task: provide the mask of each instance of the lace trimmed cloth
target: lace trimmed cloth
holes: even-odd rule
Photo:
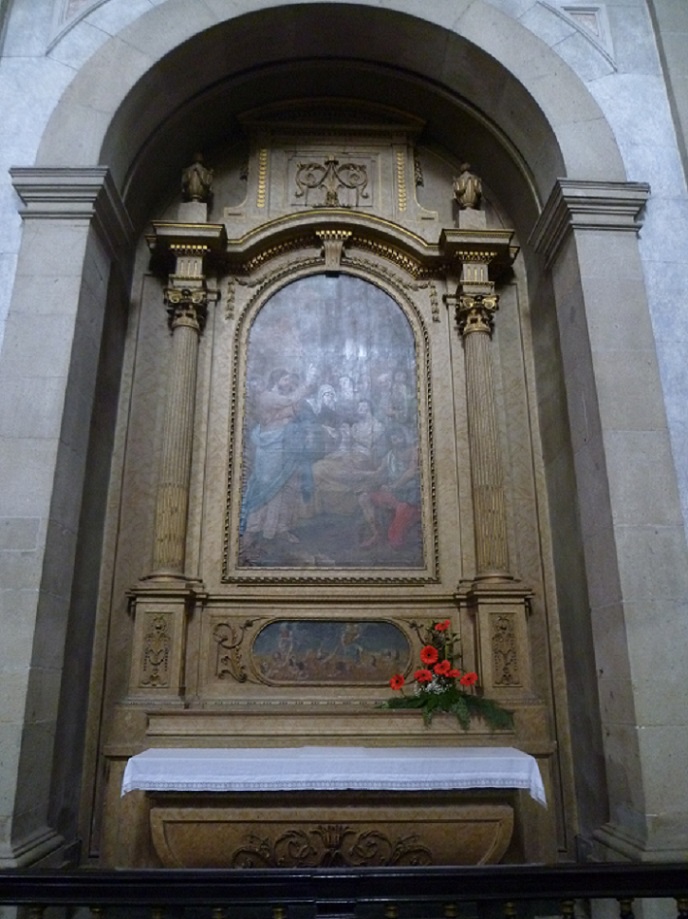
[[[159,748],[149,749],[128,759],[123,778],[122,795],[134,790],[189,792],[325,791],[340,790],[414,791],[452,790],[486,788],[527,790],[533,799],[546,807],[546,796],[540,771],[535,758],[514,748],[465,748],[443,747],[420,748],[394,747],[367,747],[363,748],[313,746],[294,748]]]

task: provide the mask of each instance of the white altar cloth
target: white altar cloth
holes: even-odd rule
[[[484,788],[526,789],[534,799],[546,806],[545,792],[537,761],[531,756],[513,748],[464,748],[442,747],[423,748],[341,747],[310,746],[295,748],[163,748],[149,749],[129,759],[123,776],[122,795],[136,789],[145,791],[216,792],[347,790],[406,791]]]

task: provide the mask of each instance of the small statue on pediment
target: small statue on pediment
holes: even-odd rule
[[[476,174],[472,172],[470,163],[462,163],[460,167],[460,175],[453,180],[453,189],[454,197],[457,202],[460,209],[470,209],[479,210],[482,197],[482,183],[480,178]]]
[[[206,202],[210,196],[214,174],[212,169],[207,168],[204,164],[203,154],[196,152],[192,164],[183,170],[181,183],[182,197],[184,201],[195,201]]]

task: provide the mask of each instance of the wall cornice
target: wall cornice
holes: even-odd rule
[[[114,253],[131,242],[133,235],[133,226],[129,215],[107,167],[96,166],[92,167],[13,167],[10,171],[13,184],[23,204],[20,213],[24,220],[47,220],[92,221],[99,234]]]
[[[607,182],[565,179],[558,179],[528,240],[536,251],[543,255],[548,266],[556,259],[560,247],[569,232],[589,230],[637,233],[642,224],[642,212],[650,194],[650,187],[647,183],[633,182]]]

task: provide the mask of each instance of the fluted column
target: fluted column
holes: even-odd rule
[[[490,346],[494,313],[498,307],[498,295],[492,294],[460,294],[457,307],[457,318],[459,330],[463,337],[465,350],[468,429],[475,525],[476,577],[508,577],[509,571],[505,498],[502,466],[493,391]]]
[[[134,622],[129,691],[130,699],[154,700],[166,705],[183,703],[185,691],[186,622],[204,596],[202,583],[186,571],[186,544],[193,447],[195,401],[199,344],[205,323],[209,301],[216,299],[216,292],[208,289],[206,278],[208,260],[223,251],[226,241],[224,225],[154,222],[154,234],[148,241],[157,265],[171,269],[164,295],[172,341],[165,391],[165,407],[155,508],[152,569],[130,592]]]
[[[199,337],[204,325],[207,310],[208,294],[204,288],[195,289],[168,287],[165,293],[165,298],[173,340],[162,441],[160,471],[156,502],[153,560],[153,576],[184,577],[186,535],[192,450],[197,364]]]
[[[475,623],[476,662],[482,688],[489,695],[515,707],[538,704],[532,690],[532,673],[527,624],[531,592],[510,570],[506,495],[492,371],[492,332],[499,301],[494,279],[512,261],[511,231],[465,228],[444,231],[440,242],[447,254],[460,263],[460,276],[455,296],[446,297],[448,304],[454,307],[457,327],[464,344],[465,383],[475,538],[475,572],[471,580],[462,581],[457,592],[458,603],[465,604]]]

